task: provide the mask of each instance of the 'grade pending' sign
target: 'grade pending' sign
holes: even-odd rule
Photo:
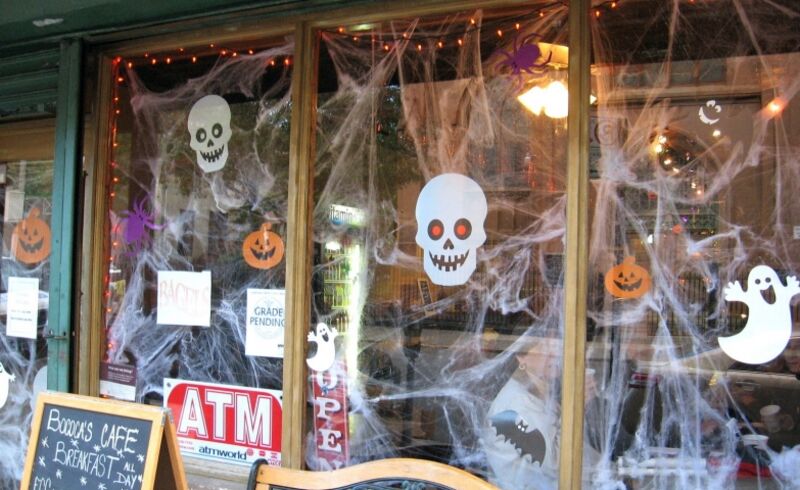
[[[260,356],[278,358],[283,358],[284,354],[285,306],[285,290],[273,289],[251,289],[247,290],[245,354],[249,356]]]

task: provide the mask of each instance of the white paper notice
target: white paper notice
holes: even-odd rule
[[[211,302],[211,272],[163,271],[158,271],[157,324],[195,326],[210,327]]]
[[[285,290],[271,289],[247,289],[247,298],[245,354],[249,356],[259,356],[279,358],[284,358],[285,295]]]
[[[9,277],[8,283],[7,310],[7,329],[5,333],[9,336],[36,339],[38,318],[39,278]]]

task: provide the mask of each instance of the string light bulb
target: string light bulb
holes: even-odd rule
[[[777,97],[771,101],[767,104],[767,108],[773,117],[778,114],[783,110],[785,105],[782,99]]]

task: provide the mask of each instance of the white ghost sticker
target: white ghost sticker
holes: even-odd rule
[[[423,259],[424,270],[433,283],[444,286],[460,285],[466,283],[476,269],[477,263],[477,249],[482,246],[486,239],[484,224],[488,210],[486,198],[482,189],[475,181],[461,174],[448,173],[436,176],[427,183],[420,193],[416,206],[416,216],[417,226],[416,243],[424,250]]]
[[[338,336],[338,332],[335,327],[331,329],[324,323],[318,323],[314,331],[309,333],[307,337],[309,342],[315,342],[317,345],[316,353],[313,357],[306,359],[307,364],[313,371],[321,372],[330,369],[334,362],[336,357],[334,339]]]
[[[1,362],[0,365],[0,408],[4,407],[7,401],[9,392],[9,386],[11,382],[15,380],[15,375],[6,372]]]
[[[230,126],[231,116],[231,110],[224,98],[216,95],[207,95],[198,100],[191,109],[188,118],[188,130],[190,134],[190,146],[196,153],[196,162],[205,173],[218,171],[224,167],[228,157],[228,143],[232,134]]]
[[[718,339],[720,346],[724,352],[734,360],[748,364],[761,364],[769,362],[781,354],[791,337],[792,323],[790,305],[791,298],[800,292],[800,284],[795,276],[787,276],[787,286],[783,286],[775,271],[768,266],[760,265],[753,268],[748,275],[748,287],[745,293],[738,281],[728,284],[724,290],[725,300],[743,302],[748,306],[747,323],[742,331],[735,335]]]

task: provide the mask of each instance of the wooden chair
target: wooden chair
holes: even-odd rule
[[[495,486],[461,469],[435,462],[420,459],[406,458],[391,458],[364,463],[333,471],[303,471],[270,466],[262,459],[255,461],[251,469],[247,490],[419,490],[498,490]]]

